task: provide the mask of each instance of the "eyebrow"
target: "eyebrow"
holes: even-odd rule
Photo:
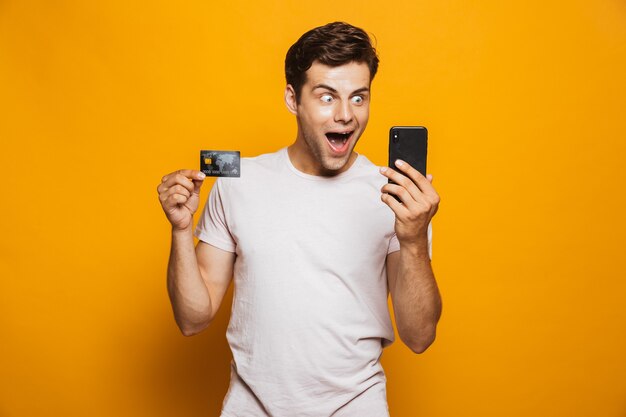
[[[325,84],[318,84],[314,86],[312,90],[314,90],[319,88],[326,89],[334,93],[335,93],[339,92],[334,88]],[[351,95],[370,91],[368,87],[362,87],[352,92]]]

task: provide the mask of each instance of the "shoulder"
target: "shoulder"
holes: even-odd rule
[[[359,154],[356,161],[358,169],[366,171],[378,170],[378,166],[374,164],[363,154]]]
[[[273,169],[274,170],[278,167],[281,160],[284,156],[284,148],[275,152],[263,154],[253,157],[246,157],[242,158],[241,162],[242,170],[242,176],[249,175],[243,171],[248,170],[252,171]]]

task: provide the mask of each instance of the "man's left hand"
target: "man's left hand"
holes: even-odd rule
[[[429,223],[437,211],[440,199],[432,184],[432,175],[428,174],[427,178],[407,163],[398,159],[395,164],[399,171],[386,167],[380,167],[380,173],[394,182],[382,186],[382,201],[390,207],[396,215],[395,228],[397,237],[401,245],[421,247],[428,242],[427,232]],[[397,201],[393,195],[397,196],[401,202]]]

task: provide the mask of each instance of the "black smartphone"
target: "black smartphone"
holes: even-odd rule
[[[425,176],[426,174],[427,146],[428,133],[426,128],[422,126],[393,126],[389,132],[389,166],[397,171],[399,170],[395,165],[395,160],[400,159],[406,162]]]

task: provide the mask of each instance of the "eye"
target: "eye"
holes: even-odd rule
[[[362,104],[364,100],[365,99],[361,96],[356,96],[352,97],[352,102],[356,104]]]
[[[328,94],[323,94],[320,99],[324,102],[326,103],[330,103],[333,99],[333,97],[332,96]]]

